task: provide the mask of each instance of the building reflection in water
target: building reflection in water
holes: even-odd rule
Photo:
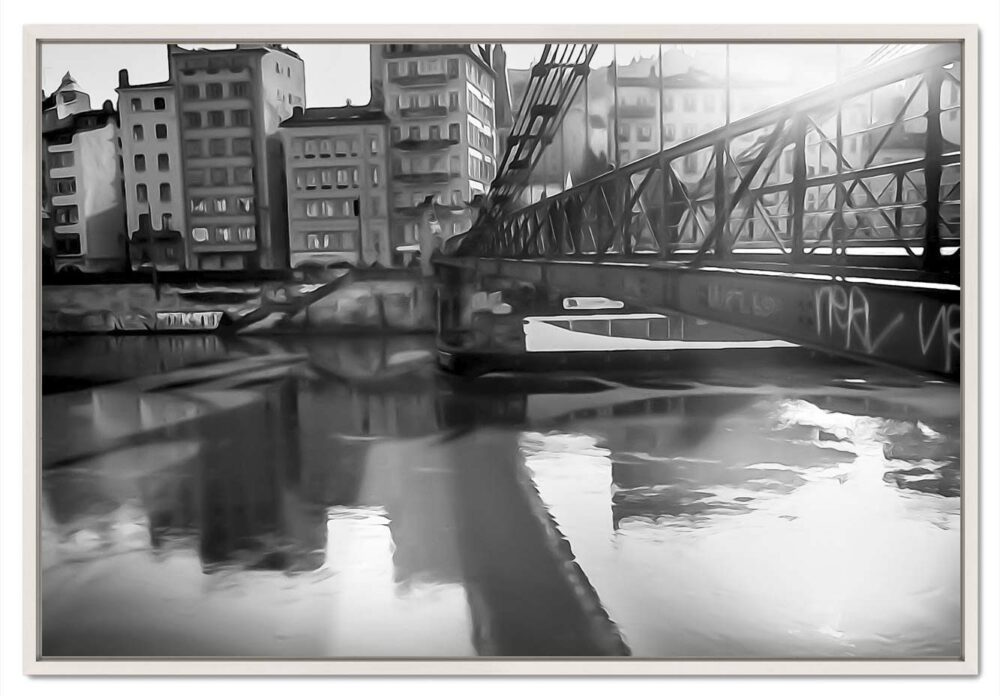
[[[748,387],[740,368],[698,382],[651,377],[618,383],[540,376],[462,381],[437,374],[423,338],[389,340],[247,339],[222,373],[192,378],[180,369],[149,390],[128,382],[81,393],[72,423],[89,419],[93,443],[113,443],[43,476],[45,654],[81,654],[103,635],[105,648],[144,654],[381,655],[584,655],[711,656],[769,654],[800,646],[802,654],[842,654],[849,639],[878,654],[871,637],[886,627],[895,642],[920,654],[943,654],[952,648],[949,601],[935,599],[932,615],[946,637],[935,642],[924,625],[912,625],[913,640],[898,640],[899,622],[861,622],[848,616],[881,600],[902,617],[901,600],[816,578],[817,568],[844,579],[809,550],[808,532],[830,545],[847,533],[857,552],[829,553],[855,571],[880,547],[856,537],[861,521],[897,533],[898,545],[917,558],[920,544],[935,555],[935,593],[954,585],[950,564],[956,527],[948,506],[927,504],[957,491],[957,425],[930,412],[955,398],[943,386],[929,403],[913,389],[840,384],[813,391],[791,381],[777,389]],[[280,356],[266,372],[249,368],[245,356]],[[891,573],[908,599],[919,591],[913,583]],[[822,613],[833,596],[848,619]],[[86,563],[91,575],[69,572],[72,563]],[[786,593],[785,601],[766,593],[768,583]],[[835,504],[853,512],[855,520],[840,519]],[[769,567],[789,575],[779,581],[767,574]],[[938,532],[924,530],[932,517]]]

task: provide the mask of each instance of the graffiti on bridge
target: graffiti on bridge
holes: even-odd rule
[[[925,316],[924,305],[922,302],[918,310],[918,321],[920,345],[922,355],[927,356],[930,351],[936,347],[943,355],[945,372],[951,372],[954,361],[960,357],[960,343],[961,331],[960,327],[961,313],[960,305],[956,304],[941,305],[933,315],[933,319],[925,328]]]
[[[816,331],[818,336],[827,336],[841,343],[840,347],[846,350],[859,350],[869,355],[875,354],[879,348],[905,320],[903,312],[896,312],[888,322],[882,318],[875,318],[868,298],[864,291],[857,287],[852,287],[848,290],[841,286],[826,286],[815,290]]]
[[[837,285],[829,285],[814,290],[815,329],[817,337],[829,339],[835,347],[868,355],[883,355],[890,350],[916,350],[917,346],[926,362],[948,373],[952,372],[960,352],[960,304],[921,300],[915,304],[895,305],[892,311],[884,311],[888,303],[884,300],[879,303],[881,311],[875,312],[876,304],[863,289],[855,286],[848,288]]]
[[[706,289],[705,304],[713,310],[764,318],[774,315],[781,310],[781,302],[772,295],[755,290],[751,290],[720,283],[710,283]]]

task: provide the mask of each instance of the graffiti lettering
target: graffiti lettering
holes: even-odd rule
[[[731,287],[713,283],[707,287],[707,304],[710,309],[759,317],[768,317],[776,313],[780,308],[780,303],[776,298],[760,292]]]
[[[920,303],[918,314],[919,338],[922,355],[926,356],[935,348],[941,351],[946,373],[951,371],[953,362],[960,353],[960,306],[956,304],[941,305],[929,326],[925,327],[924,311],[924,303]]]
[[[158,312],[156,316],[156,329],[161,330],[193,330],[197,331],[218,329],[224,313],[220,311],[178,311],[176,312]]]
[[[873,320],[868,300],[864,292],[856,287],[851,287],[850,292],[839,286],[826,286],[815,291],[814,297],[817,335],[831,338],[845,350],[859,350],[867,354],[873,354],[904,320],[903,312],[898,312],[890,322],[877,322]],[[882,328],[878,331],[880,323]]]

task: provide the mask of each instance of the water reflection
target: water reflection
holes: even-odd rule
[[[766,363],[748,375],[744,355],[701,374],[457,379],[437,374],[423,337],[392,339],[256,339],[241,341],[220,358],[49,394],[43,404],[42,634],[44,655],[375,656],[569,655],[832,657],[956,655],[959,650],[959,390],[875,367],[813,360],[791,368]],[[66,364],[65,346],[49,346],[42,366]],[[120,341],[115,351],[149,351],[148,341]]]

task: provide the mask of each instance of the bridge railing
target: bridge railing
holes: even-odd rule
[[[961,46],[939,43],[688,140],[515,211],[484,216],[458,249],[458,254],[515,258],[636,256],[697,262],[743,254],[766,255],[770,260],[803,263],[848,263],[847,257],[872,253],[898,256],[896,264],[933,271],[960,245],[961,147]]]

